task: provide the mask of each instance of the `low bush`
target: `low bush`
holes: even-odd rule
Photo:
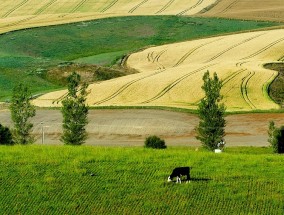
[[[165,141],[154,135],[155,136],[150,136],[146,138],[145,143],[145,148],[163,149],[167,148],[166,143],[165,145]]]
[[[273,152],[276,153],[284,153],[284,126],[283,126],[279,128],[276,127],[273,121],[271,121],[269,125],[269,128],[268,133],[269,137],[268,141],[273,149]]]
[[[12,135],[8,127],[6,127],[0,124],[0,145],[13,145],[14,143],[12,137]]]

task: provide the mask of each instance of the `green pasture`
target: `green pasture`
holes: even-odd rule
[[[137,147],[92,147],[42,146],[37,145],[33,146],[0,146],[0,208],[1,214],[155,214],[260,214],[283,214],[284,206],[284,174],[284,156],[272,154],[270,148],[227,148],[224,153],[218,154],[186,147],[175,148],[171,147],[165,150],[156,150]],[[172,182],[167,184],[166,180],[172,169],[179,166],[192,166],[191,175],[192,179],[190,183],[176,184]]]
[[[36,28],[10,32],[0,35],[0,100],[4,100],[10,96],[12,87],[19,82],[26,82],[30,86],[33,93],[37,93],[45,91],[49,91],[63,87],[58,82],[47,79],[46,73],[52,68],[57,67],[61,62],[71,61],[109,66],[115,63],[124,55],[152,45],[158,45],[201,38],[230,33],[263,28],[280,25],[279,23],[250,21],[232,20],[213,18],[181,17],[177,16],[138,16],[136,17],[125,17],[109,18],[63,25]]]

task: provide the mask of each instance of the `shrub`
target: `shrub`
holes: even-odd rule
[[[13,145],[14,143],[12,137],[12,135],[8,127],[5,127],[0,124],[0,145]]]
[[[150,136],[146,138],[145,143],[145,148],[151,148],[160,149],[164,149],[168,146],[165,145],[165,141],[154,135],[155,136]]]
[[[284,126],[280,127],[282,128],[277,128],[272,120],[269,125],[269,128],[268,133],[269,137],[268,141],[273,149],[273,152],[276,153],[284,153]]]

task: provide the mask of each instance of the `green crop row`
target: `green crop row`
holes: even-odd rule
[[[0,147],[0,202],[1,214],[139,214],[177,214],[211,214],[283,214],[284,187],[283,180],[284,176],[283,157],[271,154],[271,149],[265,148],[230,148],[221,154],[216,154],[202,150],[196,151],[192,148],[169,148],[165,150],[156,150],[133,147],[77,147],[55,146],[16,146],[12,147]],[[191,175],[192,179],[190,183],[176,184],[165,182],[173,168],[178,166],[192,166]]]

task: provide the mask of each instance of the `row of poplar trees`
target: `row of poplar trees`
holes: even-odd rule
[[[67,78],[68,82],[68,92],[66,96],[62,101],[62,106],[61,110],[63,117],[63,133],[61,137],[61,141],[68,145],[80,145],[84,143],[87,137],[86,126],[88,123],[87,114],[88,116],[88,107],[86,104],[87,89],[88,85],[85,83],[81,83],[81,79],[80,75],[74,72]],[[28,88],[28,87],[22,84],[20,84],[13,88],[13,93],[10,108],[11,116],[14,126],[10,133],[8,128],[0,125],[0,131],[2,128],[2,140],[7,142],[5,144],[29,144],[35,142],[34,138],[31,134],[31,131],[34,125],[28,120],[36,115],[36,111],[35,107],[30,102],[32,98],[31,93]]]

